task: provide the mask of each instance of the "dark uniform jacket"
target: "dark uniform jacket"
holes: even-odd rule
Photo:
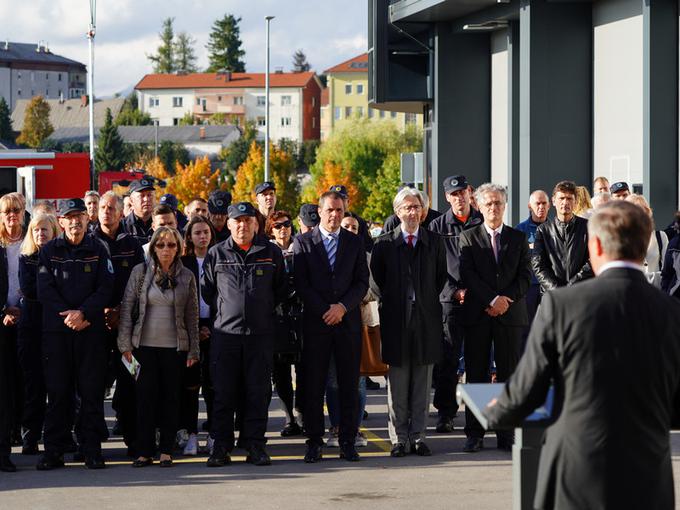
[[[138,264],[144,261],[144,254],[140,244],[135,237],[125,232],[120,227],[115,239],[111,238],[102,231],[100,225],[94,230],[93,236],[103,242],[107,248],[112,261],[115,277],[113,293],[109,307],[116,307],[121,303],[127,283],[133,268]]]
[[[287,296],[287,280],[281,249],[256,235],[251,247],[246,254],[236,246],[232,237],[210,248],[204,261],[201,282],[201,294],[204,300],[211,308],[211,315],[214,319],[214,332],[235,335],[273,335],[275,328],[275,306]]]
[[[37,283],[39,263],[39,251],[31,255],[20,255],[19,260],[19,283],[21,294],[21,312],[18,325],[21,328],[39,329],[42,321],[42,308],[38,300],[37,291]]]
[[[138,241],[142,245],[150,241],[153,231],[151,226],[153,221],[150,217],[148,221],[143,221],[141,218],[137,217],[133,211],[128,214],[123,220],[123,224],[125,231],[135,237]]]
[[[395,214],[391,214],[384,222],[383,227],[383,234],[390,232],[401,225],[401,221]],[[442,215],[439,211],[429,208],[425,219],[421,225],[425,228],[429,228],[432,221],[441,216]]]
[[[439,295],[446,282],[447,275],[446,262],[446,250],[440,237],[420,227],[415,248],[409,248],[405,242],[400,227],[377,238],[373,248],[370,265],[372,277],[371,288],[380,300],[380,323],[382,342],[382,358],[385,363],[396,366],[433,364],[439,360],[441,353],[443,327],[441,318],[442,313]],[[412,323],[407,325],[405,310],[407,306],[412,306]],[[413,307],[410,301],[408,280],[412,282],[412,287],[415,298]]]
[[[594,276],[590,266],[587,245],[588,238],[587,227],[587,220],[575,215],[570,222],[564,223],[555,218],[546,221],[536,229],[531,265],[538,281],[541,286],[541,291],[546,292],[555,288],[573,284]]]
[[[303,324],[306,332],[317,333],[330,333],[334,328],[341,327],[353,333],[361,330],[361,318],[359,306],[367,292],[369,283],[369,273],[365,250],[362,238],[343,229],[339,230],[334,270],[331,269],[321,233],[317,225],[312,231],[296,236],[294,242],[295,287],[298,295],[303,300]],[[340,324],[333,326],[326,325],[322,318],[331,304],[342,303],[347,311]]]
[[[462,322],[466,325],[475,325],[492,318],[484,311],[496,296],[506,296],[513,300],[506,313],[495,318],[502,324],[509,326],[525,326],[529,323],[525,299],[530,284],[531,274],[527,241],[524,233],[504,225],[500,235],[499,263],[496,262],[491,245],[491,239],[483,224],[460,234],[460,271],[463,287],[468,289],[463,305]]]
[[[43,307],[43,331],[62,332],[72,332],[63,322],[64,318],[58,314],[68,309],[80,310],[84,313],[85,319],[91,323],[93,328],[103,327],[103,309],[110,305],[114,284],[114,271],[107,249],[101,242],[90,235],[86,235],[81,243],[75,246],[67,241],[63,233],[42,248],[40,252],[40,263],[38,277],[38,297]]]
[[[525,353],[495,405],[485,410],[491,428],[511,428],[544,403],[549,386],[554,385],[554,424],[547,429],[540,459],[534,509],[674,509],[674,490],[669,433],[674,399],[676,404],[680,379],[680,303],[649,284],[641,270],[612,267],[596,278],[573,287],[559,289],[544,295],[528,339]]]
[[[447,255],[447,267],[448,275],[447,282],[440,296],[441,303],[459,303],[454,297],[455,292],[460,288],[465,288],[460,282],[459,256],[460,258],[459,241],[459,237],[463,231],[473,228],[483,223],[483,218],[481,214],[473,208],[470,209],[470,215],[465,223],[460,222],[449,207],[447,212],[432,221],[429,228],[433,232],[439,234],[443,239],[446,247]]]
[[[216,244],[226,240],[230,237],[231,233],[226,224],[225,224],[222,230],[220,231],[215,230],[216,239],[215,240]]]

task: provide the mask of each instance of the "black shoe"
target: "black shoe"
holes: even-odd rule
[[[401,457],[405,457],[406,455],[405,445],[402,443],[396,443],[392,448],[390,454],[391,457],[399,458]]]
[[[351,462],[355,462],[360,460],[360,456],[356,450],[356,449],[352,441],[351,443],[345,443],[340,445],[340,450],[339,457],[346,460]]]
[[[467,439],[462,452],[469,453],[473,453],[478,452],[484,448],[483,439],[471,437]]]
[[[217,445],[213,447],[213,452],[208,459],[206,463],[207,467],[222,467],[226,465],[231,464],[231,458],[229,453],[226,447]]]
[[[450,433],[454,431],[454,423],[453,418],[444,417],[440,417],[437,423],[436,430],[437,433]]]
[[[168,459],[160,460],[159,462],[159,466],[162,468],[166,468],[173,467],[173,462],[172,458],[170,458]]]
[[[315,443],[308,442],[304,459],[304,463],[316,463],[322,459],[322,447]]]
[[[0,471],[4,472],[8,472],[8,473],[17,471],[17,469],[13,462],[11,460],[9,456],[10,455],[4,455],[0,456]]]
[[[266,452],[263,446],[259,444],[255,443],[250,446],[249,452],[246,458],[246,462],[250,463],[256,466],[267,466],[271,465],[271,458]]]
[[[297,423],[293,422],[292,423],[288,423],[280,433],[281,437],[286,437],[297,436],[302,435],[302,429]]]
[[[21,454],[24,455],[36,455],[39,453],[39,449],[37,441],[24,440],[23,442]]]
[[[420,441],[411,446],[411,452],[419,456],[431,456],[432,452],[428,446],[424,441]]]
[[[36,465],[36,470],[46,471],[58,468],[64,467],[63,455],[58,455],[53,453],[49,453],[45,452],[41,457]]]
[[[95,470],[107,468],[105,462],[101,454],[95,454],[97,455],[87,456],[86,455],[84,463],[86,468],[90,470]]]
[[[141,459],[139,458],[134,460],[132,464],[132,467],[137,468],[147,467],[152,465],[153,463],[153,458],[149,457],[147,458]]]
[[[366,389],[369,390],[377,390],[381,387],[379,383],[373,381],[368,376],[366,379]]]

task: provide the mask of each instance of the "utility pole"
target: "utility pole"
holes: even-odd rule
[[[270,174],[269,141],[270,125],[270,117],[269,113],[270,109],[270,23],[274,16],[266,16],[266,43],[265,86],[265,142],[264,165],[264,181],[268,181]]]
[[[87,34],[89,50],[88,85],[89,101],[89,141],[90,163],[91,167],[90,171],[91,185],[91,189],[96,189],[95,176],[95,158],[94,135],[94,45],[94,41],[96,30],[96,0],[90,0],[90,21],[89,30]]]

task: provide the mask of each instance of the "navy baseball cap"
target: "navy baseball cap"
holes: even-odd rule
[[[160,204],[169,206],[170,207],[174,210],[176,211],[178,207],[178,201],[175,195],[171,194],[165,194],[160,198],[159,202]]]
[[[233,204],[228,207],[228,215],[230,219],[237,218],[243,216],[256,216],[256,210],[252,204],[248,202],[239,202],[234,204]]]
[[[85,212],[87,209],[84,202],[81,198],[72,198],[70,199],[64,200],[61,204],[59,212],[59,216],[63,217],[73,212]]]
[[[629,191],[629,187],[627,183],[622,181],[621,181],[611,184],[610,189],[610,193],[615,193],[623,191]]]
[[[329,188],[329,191],[337,193],[344,199],[347,199],[349,195],[348,194],[347,188],[343,185],[334,185]]]
[[[230,193],[226,191],[218,190],[211,193],[208,200],[208,209],[210,213],[215,214],[228,214],[228,209],[232,201],[232,197]]]
[[[255,188],[255,195],[260,194],[265,192],[266,191],[271,190],[276,191],[276,189],[275,184],[271,181],[265,181],[265,182],[258,184]]]
[[[142,178],[137,180],[132,181],[128,189],[129,193],[145,191],[146,190],[155,190],[155,188],[152,179]]]
[[[300,207],[299,216],[300,220],[305,226],[309,227],[313,227],[317,226],[320,222],[320,218],[318,212],[318,206],[315,204],[311,204],[304,204]]]
[[[468,183],[465,176],[461,175],[454,175],[444,179],[443,184],[444,190],[446,193],[451,192],[462,190],[468,188]]]

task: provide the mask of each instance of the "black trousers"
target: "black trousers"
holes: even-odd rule
[[[460,322],[461,307],[453,303],[442,303],[443,325],[444,330],[442,356],[441,360],[435,364],[433,375],[435,386],[435,391],[433,399],[433,404],[441,418],[452,419],[457,415],[458,405],[456,401],[456,389],[458,382],[458,366],[464,339],[464,332]]]
[[[129,448],[134,448],[136,444],[137,428],[137,410],[135,380],[127,370],[121,359],[121,354],[116,348],[116,357],[114,365],[116,385],[116,389],[112,401],[112,408],[114,409],[119,426],[121,429],[124,442]],[[107,332],[107,334],[117,337],[117,330]]]
[[[21,324],[17,330],[17,349],[19,362],[22,372],[24,384],[24,405],[21,424],[24,430],[24,440],[28,442],[37,442],[41,439],[45,415],[47,397],[46,392],[43,370],[42,341],[42,330],[40,322],[36,324]]]
[[[213,384],[210,372],[210,347],[212,339],[207,339],[199,343],[200,353],[200,365],[201,391],[205,404],[208,424],[210,424],[213,410],[214,392]],[[199,327],[204,326],[210,327],[211,321],[210,319],[199,319]]]
[[[137,416],[137,438],[135,450],[138,456],[153,457],[155,453],[155,431],[158,426],[160,430],[159,450],[161,454],[172,455],[179,421],[180,391],[183,371],[186,366],[187,352],[183,351],[178,351],[174,348],[150,347],[141,346],[133,351],[134,356],[140,364],[140,371],[136,384]]]
[[[199,395],[201,384],[201,369],[200,364],[195,364],[191,367],[183,367],[182,372],[181,398],[180,407],[179,429],[185,429],[190,433],[196,434],[198,431]]]
[[[303,416],[306,432],[311,443],[322,445],[325,428],[323,407],[324,397],[331,353],[334,357],[337,369],[338,389],[340,413],[339,440],[341,444],[354,443],[358,429],[358,387],[361,352],[361,333],[348,331],[341,326],[336,328],[329,334],[320,334],[306,333],[302,356],[305,392],[304,401],[305,406]]]
[[[79,398],[80,404],[75,424],[82,452],[86,456],[99,454],[101,450],[101,443],[106,426],[104,419],[104,395],[106,376],[107,354],[107,345],[104,331],[91,326],[80,332],[43,332],[43,364],[48,401],[45,417],[44,443],[46,452],[61,454],[70,446],[71,428],[73,421],[74,387]]]
[[[497,382],[506,382],[517,365],[521,354],[523,326],[509,326],[501,324],[497,318],[487,318],[480,324],[465,327],[465,351],[466,383],[490,383],[489,361],[493,343],[496,368]],[[466,419],[465,432],[467,437],[484,438],[484,430],[471,412],[466,408]],[[505,434],[498,432],[499,437]]]
[[[210,342],[211,375],[214,389],[213,415],[211,419],[210,435],[215,441],[216,446],[224,446],[230,452],[234,446],[234,417],[237,410],[242,409],[239,425],[239,445],[246,448],[253,444],[264,444],[267,425],[268,409],[271,396],[271,378],[273,359],[273,335],[233,335],[213,333]]]
[[[14,382],[10,369],[13,361],[12,354],[13,350],[10,344],[10,341],[4,333],[4,331],[0,331],[0,456],[9,455],[11,450],[11,437],[13,425],[14,387]]]

